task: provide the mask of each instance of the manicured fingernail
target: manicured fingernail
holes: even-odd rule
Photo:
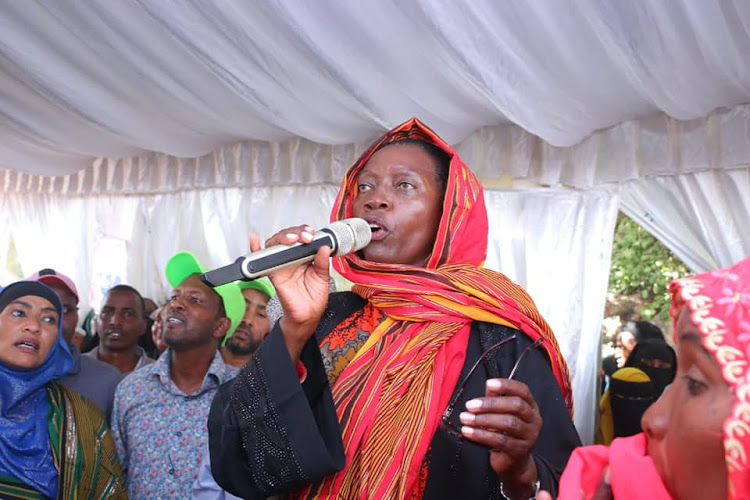
[[[310,226],[306,226],[302,229],[306,232],[312,234],[314,232],[314,228]]]
[[[467,401],[465,407],[469,410],[473,410],[481,408],[482,404],[481,400],[473,399],[474,400]]]
[[[501,380],[497,379],[488,379],[486,383],[486,388],[497,390],[502,388],[502,384]]]
[[[472,436],[474,433],[474,429],[471,427],[464,426],[460,428],[462,433],[463,434],[467,436]]]
[[[312,232],[304,231],[301,233],[301,237],[305,239],[312,239],[313,237],[313,236]]]
[[[290,239],[297,239],[298,237],[298,235],[293,233],[286,233],[285,236]]]
[[[476,418],[477,417],[473,414],[468,412],[461,412],[459,416],[461,422],[465,424],[470,424],[474,422]]]

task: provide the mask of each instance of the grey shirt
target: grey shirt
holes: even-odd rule
[[[135,367],[134,370],[138,369],[153,363],[155,360],[148,356],[143,348],[139,346],[136,346],[137,352],[139,358],[138,362]],[[83,355],[89,356],[95,359],[99,360],[98,355],[98,346]]]
[[[101,362],[89,356],[82,355],[78,347],[74,345],[68,345],[75,364],[70,372],[59,380],[63,385],[78,392],[96,404],[101,410],[108,422],[111,416],[115,390],[117,385],[124,376],[111,365]]]

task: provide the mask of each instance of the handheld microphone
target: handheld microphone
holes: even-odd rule
[[[238,258],[234,263],[205,273],[201,275],[202,281],[211,287],[215,287],[228,283],[240,280],[249,281],[269,274],[285,267],[302,263],[312,261],[320,247],[327,246],[333,249],[331,256],[340,256],[361,250],[370,243],[372,234],[370,226],[363,218],[351,218],[333,222],[330,226],[315,232],[313,239],[310,243],[304,244],[299,242],[291,245],[275,245]]]

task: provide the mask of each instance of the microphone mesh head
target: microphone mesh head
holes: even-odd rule
[[[342,256],[360,250],[368,245],[371,242],[372,232],[369,225],[364,219],[358,218],[351,218],[333,222],[329,227],[335,235],[337,240],[337,248],[333,255]]]

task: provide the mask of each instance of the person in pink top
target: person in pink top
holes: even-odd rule
[[[673,300],[671,310],[678,356],[676,377],[660,398],[647,410],[642,419],[643,432],[632,437],[615,439],[611,446],[586,446],[574,451],[560,481],[560,499],[707,499],[750,499],[750,373],[748,364],[750,355],[750,257],[730,267],[674,281],[669,285]],[[537,497],[543,500],[552,498],[545,491]]]

